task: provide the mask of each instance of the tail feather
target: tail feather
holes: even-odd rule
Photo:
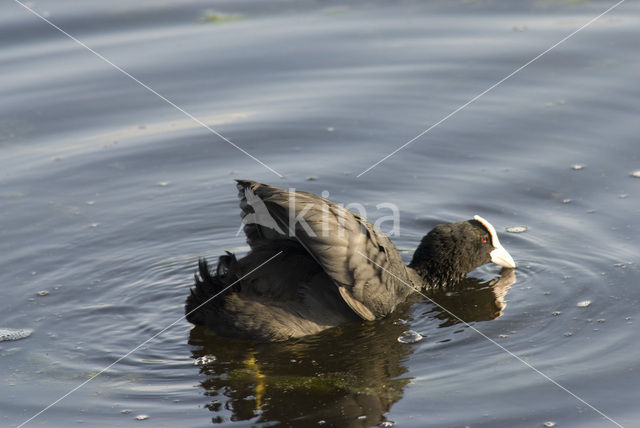
[[[220,257],[215,275],[212,275],[207,262],[204,258],[199,259],[198,270],[194,275],[194,287],[190,289],[190,294],[187,298],[185,306],[185,312],[187,321],[195,325],[204,324],[215,318],[217,314],[225,304],[225,300],[223,296],[216,296],[235,281],[237,276],[236,269],[237,265],[237,261],[235,257],[232,253],[227,252],[227,254]],[[231,288],[236,290],[240,287],[239,283],[233,285]]]

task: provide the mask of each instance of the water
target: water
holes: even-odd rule
[[[211,425],[371,426],[385,423],[405,427],[532,427],[552,421],[561,426],[599,427],[616,425],[503,350],[510,351],[625,427],[638,426],[640,260],[638,256],[640,181],[631,174],[640,169],[637,74],[640,7],[629,0],[360,178],[358,174],[609,7],[610,2],[377,2],[282,1],[272,2],[104,2],[36,1],[29,4],[58,25],[283,175],[274,174],[11,1],[0,5],[0,328],[33,329],[31,337],[0,343],[0,425],[15,427],[98,373],[96,377],[24,426],[206,426]],[[485,265],[457,288],[428,296],[447,310],[418,297],[386,320],[345,326],[291,344],[261,345],[218,338],[180,319],[197,258],[214,258],[226,249],[244,252],[233,178],[245,178],[322,193],[339,202],[364,204],[373,220],[389,213],[374,206],[388,201],[401,209],[400,235],[393,238],[399,248],[413,249],[423,234],[438,222],[466,219],[478,214],[492,221],[519,266],[515,278],[494,284],[500,269]],[[419,343],[403,344],[396,339],[409,328],[424,336]],[[505,233],[505,226],[527,226],[524,233]]]

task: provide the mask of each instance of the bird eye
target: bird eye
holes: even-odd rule
[[[486,243],[487,242],[486,238],[482,237],[481,240],[482,243]]]

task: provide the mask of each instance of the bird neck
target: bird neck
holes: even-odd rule
[[[457,282],[464,278],[467,273],[473,269],[458,250],[454,247],[442,244],[428,235],[422,241],[414,253],[412,261],[409,265],[422,279],[424,289],[445,287]]]
[[[423,261],[416,262],[412,261],[409,265],[418,275],[422,280],[422,288],[426,290],[431,289],[446,287],[460,281],[466,274],[466,272],[461,272],[454,269],[450,264],[439,262],[427,262]]]

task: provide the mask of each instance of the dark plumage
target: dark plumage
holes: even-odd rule
[[[490,262],[491,258],[490,254],[493,248],[489,231],[478,221],[474,219],[466,221],[438,225],[425,236],[416,250],[409,266],[418,272],[423,279],[424,287],[442,286],[459,281],[469,272],[477,267]]]
[[[199,270],[185,308],[188,322],[207,326],[221,335],[267,341],[277,341],[316,333],[328,328],[359,319],[371,320],[387,316],[415,290],[446,286],[462,279],[469,271],[491,261],[506,267],[516,267],[513,259],[500,244],[495,229],[485,220],[477,216],[468,221],[438,225],[422,239],[409,266],[405,266],[398,252],[387,236],[359,215],[327,200],[306,192],[294,192],[250,181],[237,180],[245,233],[252,252],[239,260],[231,253],[221,256],[215,274],[211,273],[205,259],[200,260]]]

